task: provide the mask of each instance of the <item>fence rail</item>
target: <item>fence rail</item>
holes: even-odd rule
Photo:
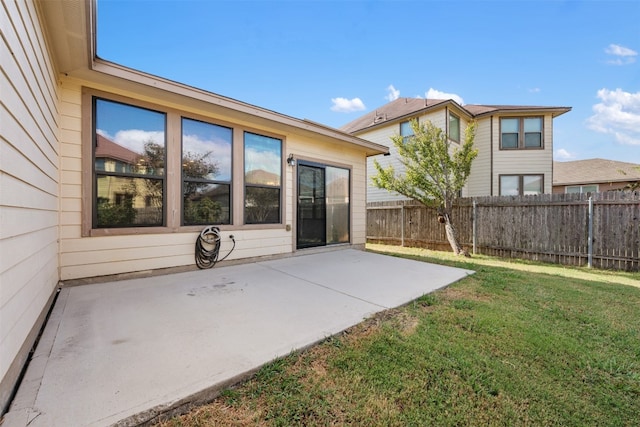
[[[590,194],[593,206],[589,209],[589,196],[585,194],[552,194],[516,197],[484,197],[459,199],[453,209],[452,217],[458,233],[460,243],[471,252],[510,258],[519,258],[571,265],[592,265],[598,268],[640,271],[640,191],[630,192],[611,192]],[[392,202],[375,202],[367,204],[367,241],[440,250],[450,250],[444,228],[437,220],[436,209],[427,208],[414,201],[396,201]]]

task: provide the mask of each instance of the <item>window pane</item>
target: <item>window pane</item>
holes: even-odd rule
[[[161,226],[163,222],[162,214],[163,186],[163,180],[159,179],[137,178],[114,176],[97,176],[97,186],[96,227],[101,228],[108,227]]]
[[[520,194],[519,185],[519,176],[500,176],[500,196],[516,196]]]
[[[519,133],[519,119],[517,118],[504,118],[502,119],[501,120],[501,132],[504,133]]]
[[[231,181],[232,129],[204,122],[183,118],[182,123],[182,166],[183,178],[193,178],[220,181]]]
[[[255,187],[247,186],[245,189],[245,223],[250,224],[280,223],[280,188],[275,188]]]
[[[502,148],[518,148],[518,135],[517,133],[513,134],[504,134],[503,132],[502,137],[502,145],[501,143]]]
[[[580,193],[581,191],[581,190],[580,186],[568,186],[565,188],[565,192],[568,193]]]
[[[280,186],[281,182],[281,174],[282,158],[281,154],[282,148],[282,141],[278,139],[260,135],[245,132],[244,136],[245,150],[245,184],[252,184],[274,186]]]
[[[525,118],[524,121],[524,132],[542,132],[542,119],[540,118]]]
[[[210,184],[199,182],[194,182],[186,181],[183,186],[184,196],[184,225],[230,224],[230,185]]]
[[[456,141],[460,141],[460,120],[457,116],[450,114],[449,117],[449,136],[452,140]]]
[[[581,191],[582,193],[593,192],[597,192],[598,190],[598,185],[585,185],[581,187]]]
[[[542,147],[542,137],[541,133],[525,133],[525,147]]]
[[[165,163],[165,114],[133,106],[96,98],[95,119],[96,130],[95,151],[95,165],[96,171],[100,171],[160,176],[164,175]]]
[[[404,137],[410,136],[414,135],[413,129],[412,129],[410,121],[400,122],[400,135]]]
[[[326,175],[326,244],[339,243],[349,243],[349,201],[350,171],[346,169],[331,167],[326,167],[325,171]]]
[[[523,195],[535,195],[543,193],[543,177],[534,175],[524,175],[523,178]]]

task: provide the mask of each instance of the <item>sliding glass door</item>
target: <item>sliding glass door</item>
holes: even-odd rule
[[[312,163],[299,162],[297,169],[297,249],[320,246],[329,244],[346,243],[350,242],[349,231],[350,201],[349,197],[350,181],[350,171],[346,169]]]

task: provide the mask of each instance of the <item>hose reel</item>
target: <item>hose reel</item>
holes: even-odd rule
[[[236,243],[233,235],[229,236],[233,242],[233,246],[223,258],[219,259],[218,260],[222,237],[219,228],[214,226],[208,226],[201,231],[195,243],[195,262],[199,269],[206,269],[211,268],[218,262],[225,260],[231,253],[234,249]]]

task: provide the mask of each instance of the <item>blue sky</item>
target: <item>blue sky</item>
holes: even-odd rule
[[[554,159],[575,160],[600,157],[640,164],[640,1],[454,1],[334,1],[98,0],[98,55],[104,59],[301,119],[305,118],[337,128],[397,97],[452,98],[464,104],[570,106],[573,110],[554,120]]]

